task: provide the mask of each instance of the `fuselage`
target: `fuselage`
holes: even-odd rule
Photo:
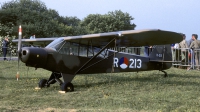
[[[28,66],[38,68],[42,68],[50,71],[63,73],[70,74],[86,74],[101,73],[122,72],[134,72],[152,70],[160,70],[162,66],[162,70],[170,68],[172,64],[170,63],[150,62],[150,58],[148,57],[133,54],[120,52],[116,53],[116,51],[111,51],[111,49],[105,57],[97,57],[91,60],[89,60],[93,57],[85,57],[73,55],[70,55],[62,54],[56,51],[49,48],[40,48],[28,47],[24,47],[23,49],[22,47],[21,60]]]

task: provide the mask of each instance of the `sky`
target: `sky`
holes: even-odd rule
[[[157,29],[170,31],[187,34],[186,35],[187,40],[189,40],[190,39],[192,34],[198,34],[198,35],[200,39],[200,13],[199,15],[200,7],[200,0],[39,0],[44,3],[48,9],[52,9],[56,10],[59,14],[61,16],[75,16],[82,20],[90,14],[105,14],[109,12],[110,11],[120,10],[123,12],[127,12],[135,19],[131,22],[137,25],[136,26],[135,30],[146,29]],[[2,3],[12,1],[10,0],[0,0],[1,5]]]

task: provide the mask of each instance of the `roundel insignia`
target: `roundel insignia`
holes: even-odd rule
[[[122,57],[119,61],[119,64],[122,69],[126,69],[128,66],[128,59],[126,57]]]

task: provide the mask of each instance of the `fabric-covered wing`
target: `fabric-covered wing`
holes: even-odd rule
[[[35,46],[34,45],[44,46],[48,45],[48,44],[58,38],[37,38],[35,39],[22,39],[22,44],[24,44],[29,45],[27,44],[31,45]],[[14,39],[16,40],[12,40],[13,43],[18,43],[18,39]]]
[[[169,44],[178,43],[182,40],[182,36],[178,33],[168,31],[164,31],[156,29],[157,30],[134,30],[124,31],[112,32],[95,34],[78,36],[64,37],[63,38],[67,41],[74,42],[80,44],[86,45],[91,44],[87,42],[91,42],[93,46],[100,47],[104,46],[114,38],[116,38],[116,45],[119,47],[130,47],[139,46],[158,45],[162,45]],[[113,43],[111,47],[115,47]]]

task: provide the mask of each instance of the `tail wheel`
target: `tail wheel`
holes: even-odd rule
[[[63,91],[70,92],[74,91],[74,87],[72,83],[70,82],[65,83],[67,82],[63,83],[61,86],[61,90]]]
[[[160,71],[164,73],[164,76],[165,78],[169,76],[168,75],[167,72],[166,72],[162,70]]]
[[[38,84],[40,88],[42,88],[46,86],[47,82],[47,80],[46,79],[42,79],[38,82],[40,83]]]

